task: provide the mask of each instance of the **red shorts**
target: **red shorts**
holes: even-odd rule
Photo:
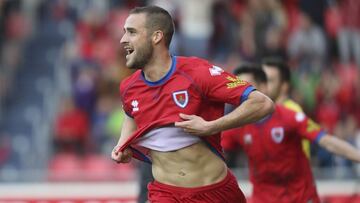
[[[151,203],[210,203],[245,203],[246,200],[244,195],[237,184],[237,180],[230,170],[228,170],[228,174],[221,182],[206,186],[199,187],[193,188],[187,188],[168,185],[155,181],[148,184],[148,198]]]

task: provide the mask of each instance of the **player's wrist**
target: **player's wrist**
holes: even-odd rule
[[[209,121],[208,124],[209,134],[211,135],[216,134],[222,131],[221,125],[219,124],[218,120],[213,120],[215,121]]]

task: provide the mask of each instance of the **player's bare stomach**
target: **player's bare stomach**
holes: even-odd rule
[[[167,152],[151,151],[151,155],[153,163],[152,166],[152,172],[155,179],[159,182],[170,185],[181,187],[199,187],[213,184],[219,182],[224,179],[227,174],[227,168],[223,160],[212,152],[203,142],[200,142],[176,151]]]

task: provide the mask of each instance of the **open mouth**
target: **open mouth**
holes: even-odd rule
[[[125,47],[126,53],[126,57],[127,57],[133,53],[134,51],[134,49],[130,47]]]

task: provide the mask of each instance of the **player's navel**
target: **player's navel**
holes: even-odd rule
[[[179,170],[178,175],[183,176],[187,175],[186,174],[185,172],[181,171],[180,172]]]

